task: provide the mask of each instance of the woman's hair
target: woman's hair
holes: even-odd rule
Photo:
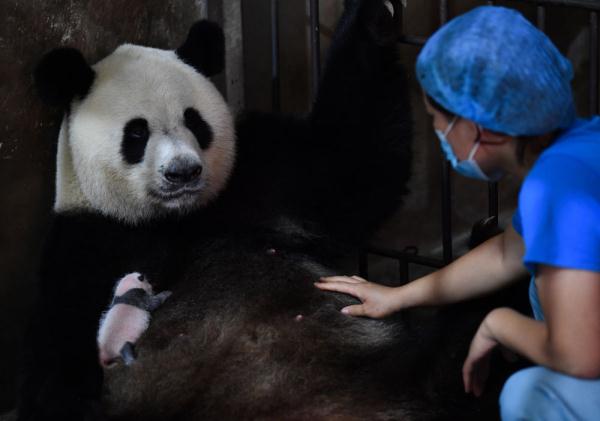
[[[552,136],[551,140],[544,141],[540,139],[540,136],[514,136],[517,142],[516,145],[516,156],[519,164],[525,164],[526,157],[536,157],[551,144],[555,136]],[[448,110],[441,105],[429,95],[425,94],[428,102],[432,108],[441,113],[450,120],[454,118],[456,114]],[[495,133],[501,135],[506,135],[506,134],[493,131]]]
[[[536,159],[545,149],[551,145],[556,137],[557,131],[555,131],[551,137],[546,138],[542,138],[542,136],[516,136],[516,156],[519,164],[529,164],[532,162],[526,162],[531,158]]]
[[[456,114],[449,111],[441,105],[429,95],[425,94],[426,98],[428,102],[431,106],[433,108],[437,111],[443,114],[450,120],[456,116]]]

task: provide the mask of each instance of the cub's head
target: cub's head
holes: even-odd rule
[[[193,26],[184,44],[173,52],[128,44],[120,46],[111,54],[91,67],[78,50],[67,48],[53,50],[42,59],[34,74],[36,86],[43,100],[52,105],[64,107],[65,114],[59,137],[57,167],[55,211],[62,212],[85,210],[96,211],[128,223],[136,223],[169,213],[184,213],[203,206],[216,197],[226,184],[234,162],[235,151],[234,126],[231,114],[223,98],[208,78],[222,70],[224,65],[224,39],[222,30],[215,24],[203,20]]]

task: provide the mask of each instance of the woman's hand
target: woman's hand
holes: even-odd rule
[[[402,308],[401,302],[398,299],[396,293],[397,289],[373,283],[357,276],[334,276],[322,278],[314,284],[318,289],[343,293],[351,295],[362,301],[362,304],[348,306],[343,308],[341,311],[346,314],[354,316],[364,316],[374,318],[383,318],[392,314]]]
[[[499,344],[492,334],[486,322],[487,316],[480,326],[471,343],[468,355],[464,363],[462,371],[464,387],[466,393],[472,392],[475,396],[479,397],[483,392],[489,373],[489,369],[492,350]]]

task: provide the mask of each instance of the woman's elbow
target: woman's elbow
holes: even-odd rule
[[[568,374],[575,377],[586,379],[596,379],[600,378],[600,356],[576,355],[569,359],[571,360],[566,366],[564,371]]]
[[[571,376],[586,379],[593,379],[600,378],[600,346],[594,346],[591,344],[578,344],[578,346],[573,346],[573,342],[567,341],[555,342],[548,343],[547,354],[548,367]]]
[[[580,367],[576,367],[573,371],[572,376],[585,379],[596,379],[600,378],[600,363],[595,365],[581,365]]]

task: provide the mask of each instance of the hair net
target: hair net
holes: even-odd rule
[[[438,30],[428,41],[418,56],[416,67],[417,76],[424,91],[447,110],[475,122],[488,129],[514,136],[523,135],[537,135],[568,127],[575,120],[575,109],[570,84],[573,74],[572,65],[557,49],[547,37],[516,11],[502,7],[482,6],[452,20]]]

